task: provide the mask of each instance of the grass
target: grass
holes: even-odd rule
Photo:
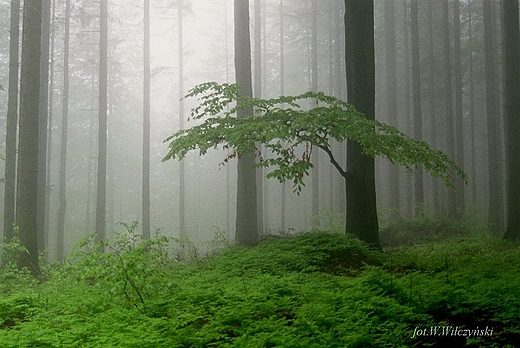
[[[38,281],[6,264],[0,273],[0,347],[305,347],[463,347],[512,347],[520,340],[520,251],[517,245],[477,231],[472,227],[470,231],[399,246],[387,246],[383,253],[372,251],[358,240],[341,234],[316,232],[281,238],[268,238],[253,249],[230,245],[217,254],[201,257],[191,249],[189,261],[180,261],[174,256],[180,254],[165,237],[144,242],[130,229],[107,248],[111,253],[99,253],[91,237],[82,241],[64,264],[48,265],[45,281]],[[441,326],[448,330],[493,328],[492,335],[469,338],[455,335],[417,336],[418,330]],[[400,238],[413,237],[422,224],[407,223],[391,230],[400,229]],[[465,227],[457,223],[452,229],[463,231]],[[427,221],[430,229],[436,222]],[[444,229],[449,223],[437,225]]]

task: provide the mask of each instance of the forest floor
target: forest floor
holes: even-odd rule
[[[44,275],[38,280],[7,265],[0,271],[0,347],[151,347],[426,347],[513,347],[520,342],[520,249],[518,244],[509,243],[478,228],[459,223],[430,218],[410,222],[400,221],[382,230],[382,239],[387,245],[382,253],[370,250],[358,240],[338,233],[316,232],[287,237],[270,237],[254,248],[227,245],[217,253],[202,256],[194,247],[172,247],[172,242],[163,237],[144,242],[130,229],[106,247],[107,253],[99,253],[91,237],[82,241],[63,264],[42,265]],[[6,245],[3,253],[17,248]]]

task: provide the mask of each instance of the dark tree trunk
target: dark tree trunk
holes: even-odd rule
[[[6,125],[5,174],[4,213],[4,218],[3,235],[6,242],[12,241],[13,233],[13,226],[15,219],[15,203],[16,181],[16,136],[18,120],[18,94],[19,52],[19,32],[20,4],[20,0],[12,0],[10,14],[10,32],[9,65],[8,106]]]
[[[508,176],[507,194],[508,206],[508,214],[506,230],[504,238],[511,240],[520,240],[520,156],[518,156],[518,150],[520,147],[520,67],[518,63],[518,57],[520,57],[519,16],[518,15],[519,7],[518,0],[503,0],[504,12],[504,35],[505,57],[505,85],[506,119],[507,127],[506,134],[507,138],[506,145],[506,153]]]
[[[20,240],[27,250],[21,257],[19,261],[19,267],[27,267],[35,275],[39,274],[38,251],[37,209],[38,155],[39,98],[34,97],[40,95],[40,69],[42,22],[42,0],[25,0],[24,4],[23,19],[22,58],[20,92],[19,153],[18,163],[16,219],[19,229]]]
[[[236,234],[235,238],[238,243],[246,245],[255,245],[258,241],[258,231],[256,175],[255,159],[252,154],[239,157],[237,165],[237,205],[236,228]],[[235,46],[235,71],[236,81],[239,87],[239,94],[252,98],[251,59],[251,49],[249,23],[249,4],[248,0],[234,0],[234,14],[235,26],[234,30]],[[238,111],[237,117],[245,117],[253,115],[252,107]]]
[[[345,0],[345,29],[347,92],[348,102],[370,119],[375,119],[375,73],[374,50],[374,12],[373,1]],[[373,247],[380,248],[376,203],[375,182],[374,159],[363,154],[360,145],[352,141],[347,141],[347,167],[348,179],[346,183],[346,199],[347,203],[346,220],[346,231],[355,235]]]

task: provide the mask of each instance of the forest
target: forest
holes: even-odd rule
[[[171,0],[0,0],[0,99],[0,176],[2,180],[0,260],[0,347],[515,347],[520,341],[520,158],[520,39],[518,0]]]

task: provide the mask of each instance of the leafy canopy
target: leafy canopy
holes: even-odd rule
[[[271,99],[252,98],[239,95],[237,84],[219,84],[214,81],[197,85],[184,98],[197,97],[200,103],[191,110],[191,119],[205,119],[202,123],[185,130],[179,130],[167,138],[169,150],[163,161],[174,159],[182,160],[190,150],[198,150],[200,155],[206,154],[209,149],[220,147],[231,150],[222,163],[226,163],[231,159],[241,155],[254,155],[259,157],[258,167],[274,168],[267,174],[267,178],[275,178],[282,182],[292,180],[295,192],[300,192],[304,183],[303,179],[312,167],[311,154],[315,146],[326,152],[332,164],[346,180],[350,173],[338,163],[331,150],[331,140],[342,142],[347,138],[358,143],[361,147],[365,155],[372,157],[381,156],[393,163],[401,165],[411,172],[420,165],[433,176],[441,178],[448,187],[453,188],[451,177],[454,172],[467,181],[466,174],[451,160],[443,152],[432,149],[425,141],[417,141],[394,128],[376,120],[369,120],[348,103],[320,92],[309,92],[296,96],[283,96]],[[253,115],[242,118],[234,117],[240,109],[254,109]],[[264,158],[257,148],[257,144],[262,144],[267,150]],[[304,106],[313,105],[310,109]]]

